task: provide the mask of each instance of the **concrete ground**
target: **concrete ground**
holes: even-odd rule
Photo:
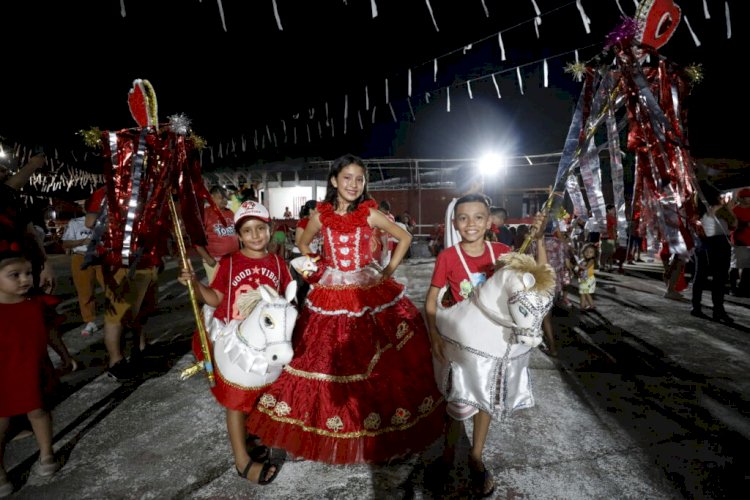
[[[727,312],[737,320],[733,327],[691,317],[689,303],[664,299],[659,265],[641,263],[626,267],[626,274],[599,273],[595,312],[580,313],[574,291],[569,295],[574,305],[570,310],[556,310],[554,319],[560,351],[554,359],[535,349],[531,361],[536,406],[491,426],[485,461],[498,482],[494,498],[594,499],[609,498],[740,498],[750,484],[747,455],[750,434],[750,300],[727,297]],[[189,347],[194,321],[185,289],[176,283],[174,262],[161,275],[158,310],[146,326],[151,345],[142,379],[123,385],[105,376],[106,360],[101,331],[84,338],[70,277],[67,256],[52,256],[60,282],[57,293],[66,299],[61,308],[68,316],[64,339],[82,368],[63,377],[59,403],[53,408],[55,449],[63,469],[48,479],[29,472],[39,454],[33,438],[16,439],[6,447],[5,464],[16,490],[9,498],[76,498],[315,499],[468,498],[467,439],[460,441],[455,468],[448,478],[447,493],[434,490],[425,479],[425,467],[441,453],[438,441],[421,455],[388,465],[334,466],[306,461],[287,461],[273,484],[259,487],[237,477],[227,439],[222,408],[213,400],[203,375],[180,381],[179,372],[193,362]],[[396,277],[407,284],[410,297],[421,307],[434,263],[429,257],[405,261]],[[704,310],[711,314],[709,293],[704,296]]]

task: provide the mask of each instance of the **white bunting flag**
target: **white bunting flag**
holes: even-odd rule
[[[495,74],[492,74],[492,80],[495,87],[497,93],[498,99],[501,99],[501,93],[496,79]]]
[[[696,46],[696,47],[700,47],[701,43],[697,36],[693,30],[688,19],[687,15],[683,15],[683,17],[690,33]]]
[[[425,0],[428,9],[436,31],[440,32],[436,22],[432,8],[432,7],[429,0]]]
[[[272,0],[273,4],[273,8],[274,14],[277,24],[279,31],[283,31],[283,27],[281,23],[280,17],[278,12],[278,8],[276,0]],[[220,2],[222,0],[216,0]]]

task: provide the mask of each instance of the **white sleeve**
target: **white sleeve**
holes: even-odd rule
[[[457,198],[454,198],[450,203],[447,208],[445,216],[445,227],[444,236],[445,234],[444,248],[448,248],[454,245],[460,241],[460,236],[454,227],[453,222],[453,213]]]

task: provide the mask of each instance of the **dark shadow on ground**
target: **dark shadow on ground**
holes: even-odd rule
[[[714,417],[700,402],[705,394],[723,404],[732,406],[747,414],[750,407],[740,394],[720,388],[699,374],[693,373],[674,363],[659,349],[611,322],[596,311],[583,313],[576,306],[569,311],[554,309],[553,324],[558,335],[558,365],[564,378],[581,398],[614,416],[621,428],[628,432],[637,443],[652,443],[648,449],[656,466],[685,498],[730,498],[749,484],[747,452],[748,440]],[[636,314],[641,306],[620,301],[621,306]]]

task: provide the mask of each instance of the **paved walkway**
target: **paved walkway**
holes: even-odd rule
[[[748,299],[727,298],[727,310],[738,322],[732,327],[690,317],[689,303],[664,299],[659,267],[646,263],[626,267],[626,275],[600,273],[596,297],[597,312],[581,314],[578,308],[554,311],[561,353],[554,359],[535,349],[531,361],[536,406],[490,428],[485,460],[499,482],[494,498],[596,499],[605,498],[735,498],[749,485],[747,451],[750,438],[750,312]],[[188,349],[194,321],[184,288],[176,284],[173,264],[161,276],[158,313],[148,321],[147,330],[153,348],[146,360],[144,379],[121,385],[105,376],[105,352],[100,332],[83,338],[65,255],[52,258],[61,281],[58,293],[67,299],[62,307],[68,315],[65,340],[83,368],[62,378],[61,400],[53,411],[56,451],[64,467],[53,477],[44,479],[28,473],[38,453],[31,437],[9,443],[4,461],[17,490],[10,498],[160,498],[281,498],[298,499],[437,498],[425,481],[425,466],[441,452],[437,442],[420,456],[386,466],[332,466],[308,461],[286,462],[275,482],[262,488],[237,478],[227,441],[222,409],[215,403],[202,376],[180,381],[179,372],[193,361]],[[421,306],[434,263],[431,259],[415,259],[402,265],[396,276],[407,284],[411,299]],[[455,469],[449,478],[452,499],[468,496],[467,439],[461,440]],[[703,303],[710,314],[710,299],[707,293]]]

